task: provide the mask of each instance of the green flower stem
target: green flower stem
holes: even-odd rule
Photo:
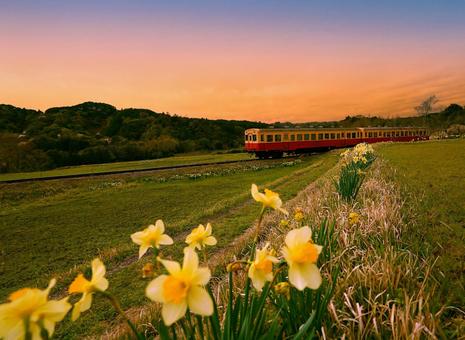
[[[116,297],[111,294],[106,292],[100,291],[99,293],[103,296],[108,299],[117,313],[121,315],[121,316],[125,321],[131,329],[137,339],[140,339],[141,337],[137,330],[137,329],[133,323],[131,322],[122,309],[119,302],[116,298]]]
[[[32,335],[30,331],[30,328],[29,317],[28,317],[24,319],[25,338],[23,339],[28,340],[32,340]]]

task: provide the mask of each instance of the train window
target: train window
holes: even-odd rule
[[[284,140],[287,141],[289,140],[289,134],[285,133],[284,136]]]
[[[275,142],[281,142],[281,135],[280,134],[276,134],[274,137],[276,138],[274,138]]]
[[[263,142],[264,142],[264,135],[262,135],[264,134],[260,135],[260,141]]]
[[[302,140],[302,134],[297,134],[297,140],[300,141]]]
[[[373,136],[372,132],[369,132],[368,135],[369,138],[372,138]]]
[[[336,139],[340,139],[340,133],[339,133],[337,134],[336,135]]]
[[[341,134],[341,138],[345,138],[345,134],[343,131]]]
[[[356,134],[354,131],[352,134],[352,138],[356,138]]]
[[[376,132],[374,132],[374,138],[377,138],[378,137],[378,133]]]
[[[304,140],[309,140],[310,139],[310,135],[308,134],[304,134]]]
[[[321,140],[323,139],[323,134],[321,133],[319,134],[318,135],[318,139]]]
[[[325,139],[329,139],[329,133],[326,133],[324,137]]]
[[[312,133],[314,134],[311,134],[311,140],[316,140],[316,134]]]
[[[330,135],[331,137],[329,138],[334,139],[335,139],[335,133],[331,133]]]
[[[267,142],[272,142],[273,140],[273,135],[266,135]]]
[[[295,135],[293,134],[291,134],[290,139],[291,137],[291,141],[295,141]]]
[[[253,141],[257,141],[257,135],[253,135]]]

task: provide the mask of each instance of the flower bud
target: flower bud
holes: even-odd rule
[[[151,263],[147,263],[143,266],[142,271],[142,278],[149,278],[153,277],[154,271],[154,265]]]

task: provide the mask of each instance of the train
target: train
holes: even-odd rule
[[[279,158],[286,154],[297,154],[308,153],[338,148],[351,147],[359,143],[396,142],[403,142],[425,140],[429,139],[429,134],[427,128],[415,127],[358,127],[356,128],[253,128],[245,130],[245,151],[253,154],[260,159],[269,158]]]

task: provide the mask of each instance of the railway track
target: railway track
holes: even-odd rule
[[[192,168],[204,166],[217,165],[231,164],[238,163],[244,163],[262,161],[266,161],[268,160],[250,159],[246,159],[244,160],[237,160],[214,162],[209,162],[188,164],[184,164],[169,166],[164,166],[140,169],[126,170],[120,170],[106,171],[91,173],[61,175],[49,176],[45,177],[27,178],[16,179],[6,180],[0,180],[0,184],[12,184],[16,183],[39,182],[56,180],[65,179],[75,179],[93,177],[106,176],[111,175],[130,174],[148,172],[154,172],[158,171],[175,169],[188,168],[192,167]],[[292,156],[280,158],[283,159],[295,159],[298,157]]]

